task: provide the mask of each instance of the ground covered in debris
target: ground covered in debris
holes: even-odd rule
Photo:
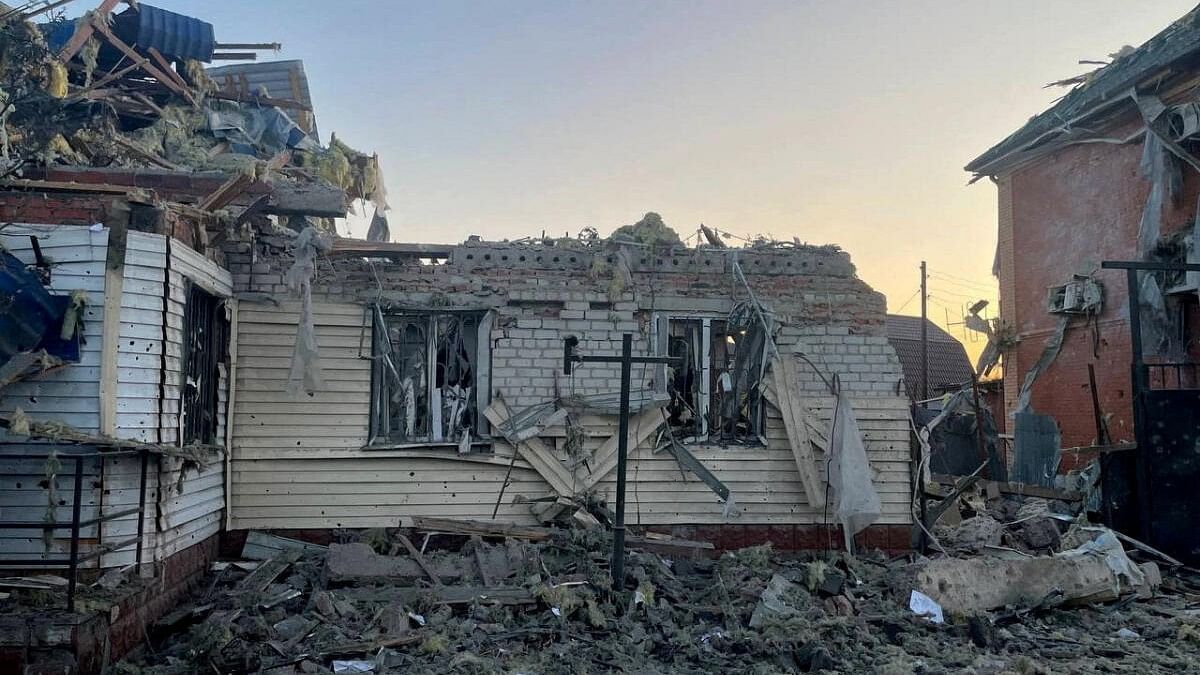
[[[614,593],[609,578],[610,536],[605,530],[534,530],[536,535],[523,539],[446,534],[407,538],[402,530],[372,531],[326,548],[285,546],[256,556],[267,560],[219,563],[204,591],[152,630],[146,644],[115,668],[119,673],[259,672],[552,673],[634,672],[641,673],[780,673],[824,671],[851,673],[1028,673],[1197,672],[1200,663],[1200,579],[1183,571],[1167,574],[1154,596],[1130,594],[1108,604],[997,610],[966,616],[948,615],[941,625],[917,616],[908,608],[914,573],[923,563],[868,554],[820,553],[805,557],[777,555],[770,547],[748,548],[712,559],[630,550],[626,586]]]

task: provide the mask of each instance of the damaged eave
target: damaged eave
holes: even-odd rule
[[[136,188],[151,190],[168,200],[198,203],[219,190],[229,182],[231,175],[223,172],[192,172],[161,169],[144,169],[77,167],[51,167],[26,171],[27,177],[35,179],[27,183],[75,184],[79,190],[85,185],[98,186],[113,190]],[[230,203],[243,207],[251,205],[266,194],[267,200],[260,206],[260,212],[269,215],[295,215],[338,218],[346,216],[348,199],[345,191],[320,179],[314,179],[308,182],[265,181],[257,180],[249,182],[243,191],[232,199]]]
[[[1138,48],[1118,57],[1114,61],[1091,74],[1086,82],[1074,88],[1049,108],[1031,118],[1027,123],[971,161],[963,168],[978,177],[1001,175],[1061,144],[1051,140],[1062,134],[1073,134],[1077,131],[1093,134],[1101,131],[1094,118],[1101,113],[1107,113],[1132,103],[1130,94],[1136,91],[1154,94],[1166,100],[1193,87],[1197,68],[1200,64],[1200,7],[1190,11]]]
[[[406,243],[381,242],[339,237],[333,239],[331,253],[338,253],[372,255],[384,257],[448,258],[458,245],[450,244]]]

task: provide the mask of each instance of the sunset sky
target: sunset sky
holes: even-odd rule
[[[962,166],[1066,92],[1042,85],[1092,69],[1078,60],[1102,60],[1125,44],[1138,45],[1193,7],[1188,0],[982,1],[804,2],[427,1],[315,0],[158,0],[157,5],[212,21],[219,41],[282,41],[280,57],[304,59],[322,134],[334,131],[351,146],[381,154],[393,210],[389,213],[394,238],[409,241],[457,242],[474,233],[490,238],[572,233],[593,225],[603,234],[653,209],[685,237],[701,222],[732,233],[837,244],[849,251],[862,278],[889,297],[889,310],[917,314],[918,264],[927,258],[931,272],[931,313],[940,323],[980,296],[994,299],[995,189],[987,180],[968,188]]]

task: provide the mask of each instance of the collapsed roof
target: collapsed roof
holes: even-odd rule
[[[250,91],[216,82],[200,63],[227,56],[254,56],[218,52],[212,24],[138,2],[115,14],[116,0],[104,0],[98,8],[73,21],[59,19],[38,25],[12,10],[0,22],[0,100],[7,104],[0,116],[0,178],[42,178],[60,171],[84,168],[103,170],[118,176],[124,171],[215,172],[253,176],[253,182],[297,186],[331,186],[342,195],[339,203],[325,205],[312,214],[327,217],[344,215],[351,199],[371,200],[380,212],[387,207],[377,156],[356,151],[333,136],[323,147],[314,135],[307,81],[290,90],[303,93],[302,101],[272,97],[260,87]],[[279,48],[274,44],[232,46],[248,48]],[[288,67],[293,80],[304,71]]]

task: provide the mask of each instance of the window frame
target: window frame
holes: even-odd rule
[[[753,403],[754,409],[750,412],[752,429],[749,437],[725,437],[719,429],[715,433],[710,423],[716,392],[714,384],[719,376],[712,347],[714,322],[727,324],[728,316],[719,314],[673,313],[655,313],[651,325],[651,340],[657,356],[669,355],[669,347],[674,323],[699,324],[699,363],[700,369],[694,406],[698,422],[691,436],[681,439],[686,442],[703,443],[717,441],[721,443],[754,444],[766,444],[763,434],[766,413],[761,394]],[[660,394],[667,394],[667,365],[659,365],[656,377],[656,386]],[[765,364],[768,349],[764,343],[760,357]],[[762,379],[758,379],[750,389],[757,389]],[[730,364],[726,363],[726,371]]]
[[[475,419],[470,432],[470,447],[472,452],[491,452],[490,426],[482,413],[491,403],[491,331],[496,314],[491,310],[446,308],[428,309],[386,308],[379,305],[369,305],[367,310],[370,316],[367,322],[371,327],[370,353],[371,369],[368,437],[365,449],[394,449],[414,447],[450,447],[459,445],[461,439],[445,438],[439,421],[441,410],[439,406],[435,412],[433,403],[437,389],[435,377],[426,377],[425,390],[425,413],[430,430],[422,435],[406,438],[384,431],[382,401],[385,390],[386,361],[383,357],[380,327],[388,327],[388,320],[401,317],[422,318],[426,320],[424,369],[426,373],[437,373],[439,319],[447,316],[460,317],[470,315],[475,317],[476,341],[471,363],[473,388],[472,395]]]
[[[222,423],[221,396],[224,379],[221,366],[227,362],[232,331],[224,299],[185,277],[183,315],[181,323],[182,346],[181,353],[178,445],[183,446],[195,443],[206,445],[224,445],[225,441],[219,433]],[[211,407],[211,418],[206,421],[205,411]],[[193,370],[206,367],[210,372],[198,373]],[[196,388],[189,382],[200,382]]]

